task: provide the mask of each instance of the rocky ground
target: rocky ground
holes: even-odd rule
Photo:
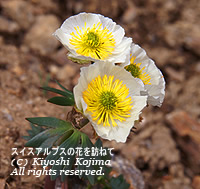
[[[79,66],[69,61],[66,56],[66,49],[51,35],[65,19],[74,14],[85,11],[99,13],[109,17],[125,28],[126,35],[133,38],[133,41],[144,48],[164,74],[166,82],[166,98],[161,108],[147,107],[143,114],[144,119],[135,134],[131,134],[126,144],[120,144],[105,141],[105,145],[114,147],[119,157],[123,157],[130,164],[141,171],[146,189],[200,189],[200,76],[200,37],[199,33],[200,19],[200,5],[197,0],[170,0],[166,1],[158,0],[128,0],[124,1],[116,0],[82,0],[48,0],[44,1],[36,0],[0,0],[0,127],[0,161],[0,188],[29,188],[38,189],[44,187],[44,177],[10,176],[12,169],[10,162],[12,158],[11,153],[11,148],[15,147],[22,149],[25,143],[23,137],[30,125],[25,121],[25,117],[44,116],[54,116],[65,120],[69,108],[64,108],[47,103],[46,98],[53,94],[46,94],[38,88],[47,84],[53,87],[57,87],[53,79],[57,79],[62,85],[71,90],[79,78]],[[139,189],[144,187],[138,182],[134,182],[137,178],[130,171],[125,173],[133,188]]]

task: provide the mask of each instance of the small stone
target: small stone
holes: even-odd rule
[[[133,137],[132,138],[129,143],[126,144],[126,147],[121,147],[120,150],[122,154],[123,155],[134,161],[136,165],[139,169],[146,169],[146,167],[148,167],[148,171],[151,173],[157,170],[162,170],[166,167],[169,167],[170,165],[178,163],[180,160],[180,156],[179,152],[176,147],[176,144],[172,137],[170,133],[170,129],[160,124],[155,124],[147,126],[143,129]]]
[[[65,65],[68,61],[69,63],[69,59],[67,57],[67,49],[63,47],[64,48],[62,48],[57,51],[55,52],[57,53],[52,54],[51,57],[54,61],[60,65]]]
[[[77,13],[79,13],[83,11],[84,9],[84,3],[80,1],[81,2],[77,1],[79,2],[75,2],[74,8],[74,12]]]
[[[166,41],[169,46],[174,48],[178,46],[180,43],[181,45],[182,39],[179,39],[181,38],[177,36],[181,36],[181,34],[179,28],[173,25],[167,25],[165,28],[165,29],[162,35],[163,35]]]
[[[3,109],[2,112],[4,117],[9,121],[13,121],[13,119],[12,115],[11,115],[9,110],[7,109]]]
[[[124,23],[129,23],[133,21],[137,15],[137,10],[134,6],[134,4],[130,1],[128,1],[128,7],[123,15],[122,19]]]
[[[189,136],[195,141],[200,144],[200,139],[199,135],[200,129],[200,124],[191,118],[186,112],[182,111],[175,111],[177,112],[173,112],[167,115],[167,121],[172,125],[172,129],[180,136]]]
[[[30,3],[26,1],[13,0],[11,1],[3,1],[2,4],[1,3],[3,9],[3,13],[10,18],[18,23],[22,29],[26,29],[32,24],[34,20],[33,9],[34,8]]]
[[[199,157],[200,151],[200,135],[199,137],[200,129],[200,124],[190,117],[186,112],[182,111],[176,111],[167,115],[166,120],[167,118],[167,121],[176,134],[177,141],[182,150],[187,154],[188,154],[188,161],[190,165],[192,170],[196,173],[199,171],[200,165]]]
[[[72,66],[68,64],[66,65],[58,71],[57,76],[58,79],[61,80],[66,80],[74,76],[75,76],[76,72],[75,68]]]
[[[34,107],[32,110],[33,113],[38,113],[40,109],[38,107]]]
[[[24,70],[18,65],[17,65],[12,68],[12,72],[16,74],[17,76],[21,76],[24,72]]]
[[[25,102],[29,105],[32,105],[33,103],[33,101],[31,100],[29,100]]]
[[[188,37],[185,39],[185,43],[187,47],[188,48],[197,54],[200,55],[200,37],[198,36],[194,36],[194,34],[192,37]],[[199,33],[197,34],[199,35]]]
[[[197,63],[195,67],[195,71],[199,73],[200,73],[200,61],[198,62]]]
[[[35,23],[34,24],[25,37],[25,43],[28,47],[34,51],[39,53],[41,55],[46,56],[48,55],[49,57],[51,53],[59,46],[59,42],[52,36],[53,32],[59,27],[60,23],[56,16],[52,15],[47,15],[43,16],[38,16]]]
[[[76,74],[75,78],[74,76],[72,80],[72,85],[75,85],[73,86],[77,85],[78,81],[79,77],[80,79],[80,74]]]
[[[11,114],[4,114],[4,115],[7,119],[9,121],[13,121],[13,118]]]
[[[145,184],[143,176],[139,169],[132,163],[126,159],[121,157],[122,156],[113,156],[111,163],[113,169],[111,173],[114,176],[121,174],[123,175],[126,180],[130,185],[130,189],[143,189],[145,188]]]
[[[75,76],[76,72],[76,71],[75,67],[69,64],[67,64],[67,66],[66,64],[64,68],[67,72],[69,77],[71,77]]]
[[[58,66],[54,65],[50,65],[49,69],[51,74],[54,76],[58,74],[57,73],[59,72],[59,70]]]
[[[165,69],[168,74],[172,80],[175,80],[180,82],[184,81],[185,77],[185,75],[183,71],[179,71],[179,72],[170,67],[168,67]]]
[[[178,51],[174,51],[173,49],[169,49],[164,47],[159,47],[159,55],[158,53],[158,49],[156,48],[149,47],[145,50],[147,50],[149,57],[151,57],[154,61],[155,59],[155,61],[158,66],[159,67],[163,66],[169,63],[170,62],[174,63],[172,64],[180,65],[182,66],[185,62],[185,56],[184,56]]]
[[[6,64],[6,67],[9,67],[9,65],[12,69],[12,67],[20,64],[20,58],[18,49],[14,46],[13,45],[9,45],[5,44],[2,40],[2,44],[0,41],[1,46],[0,44],[0,64]]]
[[[200,189],[200,176],[196,176],[193,178],[192,185],[193,189]]]
[[[18,31],[19,33],[20,28],[18,24],[16,22],[12,21],[9,20],[1,16],[0,17],[0,32],[8,33],[13,34],[17,33]]]
[[[38,96],[33,100],[36,102],[40,102],[41,101],[41,97],[39,96]]]
[[[0,185],[2,188],[3,189],[5,185],[6,182],[5,179],[0,179]]]
[[[35,12],[37,14],[43,14],[49,12],[54,13],[58,13],[59,15],[60,8],[58,3],[54,0],[47,0],[43,1],[39,0],[31,0],[35,7],[36,7]]]
[[[174,176],[177,177],[184,177],[184,168],[182,164],[178,163],[174,164],[172,164],[169,168],[169,173]]]

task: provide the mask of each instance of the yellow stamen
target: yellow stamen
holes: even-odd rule
[[[129,65],[124,68],[131,73],[133,77],[135,77],[141,79],[145,85],[151,85],[150,81],[151,79],[150,75],[145,72],[142,71],[145,69],[145,66],[141,68],[141,63],[136,63],[134,62],[136,58],[137,57],[132,56],[132,54],[129,56],[131,57],[130,61],[130,65]]]
[[[100,59],[102,60],[108,57],[114,50],[115,44],[115,40],[113,37],[112,32],[109,32],[109,31],[106,27],[102,29],[102,25],[99,21],[99,23],[95,24],[91,27],[87,27],[85,22],[84,28],[80,29],[79,26],[75,27],[76,33],[72,32],[70,35],[73,37],[70,40],[70,44],[74,46],[76,50],[77,53],[84,56],[89,56],[96,59]]]
[[[133,106],[131,105],[132,101],[131,97],[127,97],[129,94],[129,89],[118,79],[114,80],[114,76],[109,76],[105,75],[102,77],[99,76],[94,79],[88,84],[88,88],[83,92],[83,98],[87,105],[87,111],[92,113],[92,117],[95,122],[96,120],[98,125],[99,124],[103,123],[104,126],[117,126],[116,120],[122,121],[121,122],[126,120],[126,118],[130,117],[130,111]]]

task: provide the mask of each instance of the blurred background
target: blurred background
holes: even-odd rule
[[[143,189],[145,184],[145,189],[200,189],[200,4],[198,0],[121,0],[44,0],[0,0],[0,131],[0,188],[26,188],[41,189],[44,185],[44,175],[38,178],[29,176],[9,176],[13,169],[10,165],[10,160],[14,158],[11,154],[11,148],[23,149],[25,142],[22,136],[27,135],[26,131],[30,127],[24,117],[53,116],[64,120],[69,109],[47,103],[46,99],[53,94],[43,92],[39,87],[48,85],[52,87],[57,87],[53,79],[57,80],[68,89],[72,90],[79,78],[80,66],[69,61],[66,56],[67,50],[51,35],[65,19],[80,12],[87,12],[98,13],[111,18],[125,29],[126,36],[133,38],[133,42],[139,44],[156,63],[163,73],[166,81],[166,96],[162,107],[158,108],[150,106],[144,110],[142,123],[137,125],[136,133],[131,134],[126,144],[104,141],[105,146],[114,147],[118,158],[123,158],[122,165],[126,163],[131,170],[117,170],[124,174],[133,189]],[[91,134],[91,129],[90,125],[87,132]]]

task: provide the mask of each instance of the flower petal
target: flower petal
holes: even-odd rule
[[[132,75],[122,68],[113,64],[102,62],[99,61],[93,64],[88,67],[81,68],[80,77],[78,83],[74,88],[74,92],[75,100],[77,108],[83,111],[84,115],[89,119],[93,126],[97,134],[101,137],[105,139],[111,140],[115,140],[118,142],[125,142],[129,134],[131,129],[134,125],[135,120],[138,120],[142,109],[146,106],[147,96],[140,96],[140,92],[145,89],[141,81],[137,79],[132,77]],[[119,79],[129,90],[129,96],[131,97],[133,106],[130,110],[130,117],[126,117],[124,121],[115,120],[118,126],[104,126],[103,123],[98,124],[92,117],[92,112],[87,111],[87,105],[83,98],[83,92],[88,89],[88,85],[95,77],[99,76],[103,77],[105,75],[110,76],[114,76],[114,80]]]
[[[65,20],[59,29],[57,29],[53,35],[69,50],[69,56],[73,59],[78,59],[83,60],[96,61],[98,60],[116,63],[126,62],[125,61],[127,55],[130,51],[130,47],[132,40],[131,38],[125,38],[124,35],[125,33],[123,28],[112,21],[112,19],[103,16],[99,14],[85,13],[81,13],[71,17]],[[105,40],[105,36],[109,39],[108,42],[111,40],[110,44],[105,45],[106,42],[99,43],[100,46],[95,46],[96,50],[92,50],[95,48],[89,48],[88,44],[95,44],[90,41],[87,45],[83,43],[87,43],[83,39],[84,34],[86,33],[94,26],[101,31],[106,30],[103,35],[105,35],[101,39]],[[69,41],[73,39],[73,42]],[[75,62],[81,62],[80,60]],[[97,30],[92,30],[95,31]]]
[[[122,67],[127,65],[130,64],[130,58],[133,57],[135,57],[134,62],[136,65],[140,65],[141,70],[142,68],[142,73],[148,74],[150,77],[150,84],[144,84],[145,91],[143,91],[142,90],[141,95],[148,95],[148,104],[150,104],[154,106],[161,106],[164,99],[165,93],[165,83],[164,78],[161,72],[156,66],[153,60],[148,57],[144,49],[143,50],[140,46],[133,43],[131,46],[131,50],[130,53],[129,58],[126,59],[126,62],[127,63],[119,65]]]

